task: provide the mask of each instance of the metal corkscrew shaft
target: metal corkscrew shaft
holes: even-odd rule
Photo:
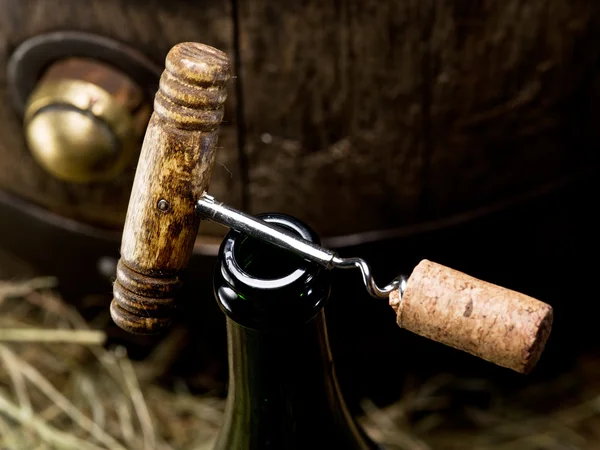
[[[205,218],[211,220],[260,240],[273,244],[329,269],[337,268],[344,269],[358,268],[361,272],[364,284],[369,294],[376,298],[387,298],[392,291],[399,288],[402,292],[401,284],[406,281],[404,277],[398,277],[382,289],[375,282],[369,264],[361,258],[340,258],[336,252],[323,248],[292,233],[246,214],[217,201],[214,197],[205,194],[197,201],[196,208],[197,212]]]

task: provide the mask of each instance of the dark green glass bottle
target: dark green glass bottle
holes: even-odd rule
[[[311,262],[232,230],[226,237],[221,247],[215,279],[215,295],[220,306],[227,316],[229,363],[229,387],[225,419],[215,446],[215,450],[333,450],[368,450],[380,448],[371,441],[349,413],[339,388],[329,345],[323,308],[329,296],[330,283],[327,271]],[[318,243],[318,237],[307,227],[294,218],[279,214],[259,215],[264,220],[291,230],[304,238]]]

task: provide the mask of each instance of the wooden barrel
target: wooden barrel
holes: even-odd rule
[[[222,49],[238,62],[229,95],[210,192],[221,201],[253,213],[275,211],[291,214],[311,224],[322,236],[340,244],[382,237],[378,230],[419,230],[436,221],[475,215],[543,192],[595,171],[597,160],[597,69],[600,46],[600,4],[593,0],[557,0],[457,1],[453,2],[380,0],[328,2],[207,1],[198,4],[185,1],[55,0],[2,0],[0,10],[0,188],[62,216],[100,228],[119,231],[123,224],[136,163],[112,181],[80,185],[57,180],[36,164],[25,144],[22,121],[10,102],[5,68],[13,50],[26,39],[55,30],[78,30],[108,37],[137,49],[162,67],[167,50],[180,41],[199,41]],[[205,223],[200,232],[206,236],[222,236],[223,228]],[[346,240],[334,238],[359,234]]]

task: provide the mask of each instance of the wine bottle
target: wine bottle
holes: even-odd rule
[[[256,240],[234,230],[228,234],[221,245],[214,286],[217,302],[227,317],[229,380],[225,419],[216,442],[215,450],[319,450],[323,449],[362,450],[380,449],[366,434],[350,414],[338,385],[327,335],[324,307],[330,292],[330,282],[327,270],[265,242]],[[313,231],[296,219],[282,214],[266,214],[260,216],[263,220],[287,229],[317,244],[319,240]]]

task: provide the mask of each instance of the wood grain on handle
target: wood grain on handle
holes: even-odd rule
[[[538,361],[551,331],[553,312],[551,306],[525,295],[478,279],[428,260],[423,260],[414,270],[407,282],[405,291],[401,299],[397,290],[391,293],[389,301],[396,312],[398,325],[419,335],[464,351],[501,366],[523,373],[529,373]]]
[[[219,126],[223,117],[227,82],[230,77],[229,60],[223,52],[203,44],[184,43],[174,46],[166,57],[166,62],[154,103],[154,111],[146,132],[133,185],[124,228],[111,311],[112,318],[121,328],[134,333],[152,334],[160,331],[169,324],[175,296],[180,283],[181,271],[187,266],[198,230],[200,220],[195,211],[195,203],[208,187],[213,166]]]

